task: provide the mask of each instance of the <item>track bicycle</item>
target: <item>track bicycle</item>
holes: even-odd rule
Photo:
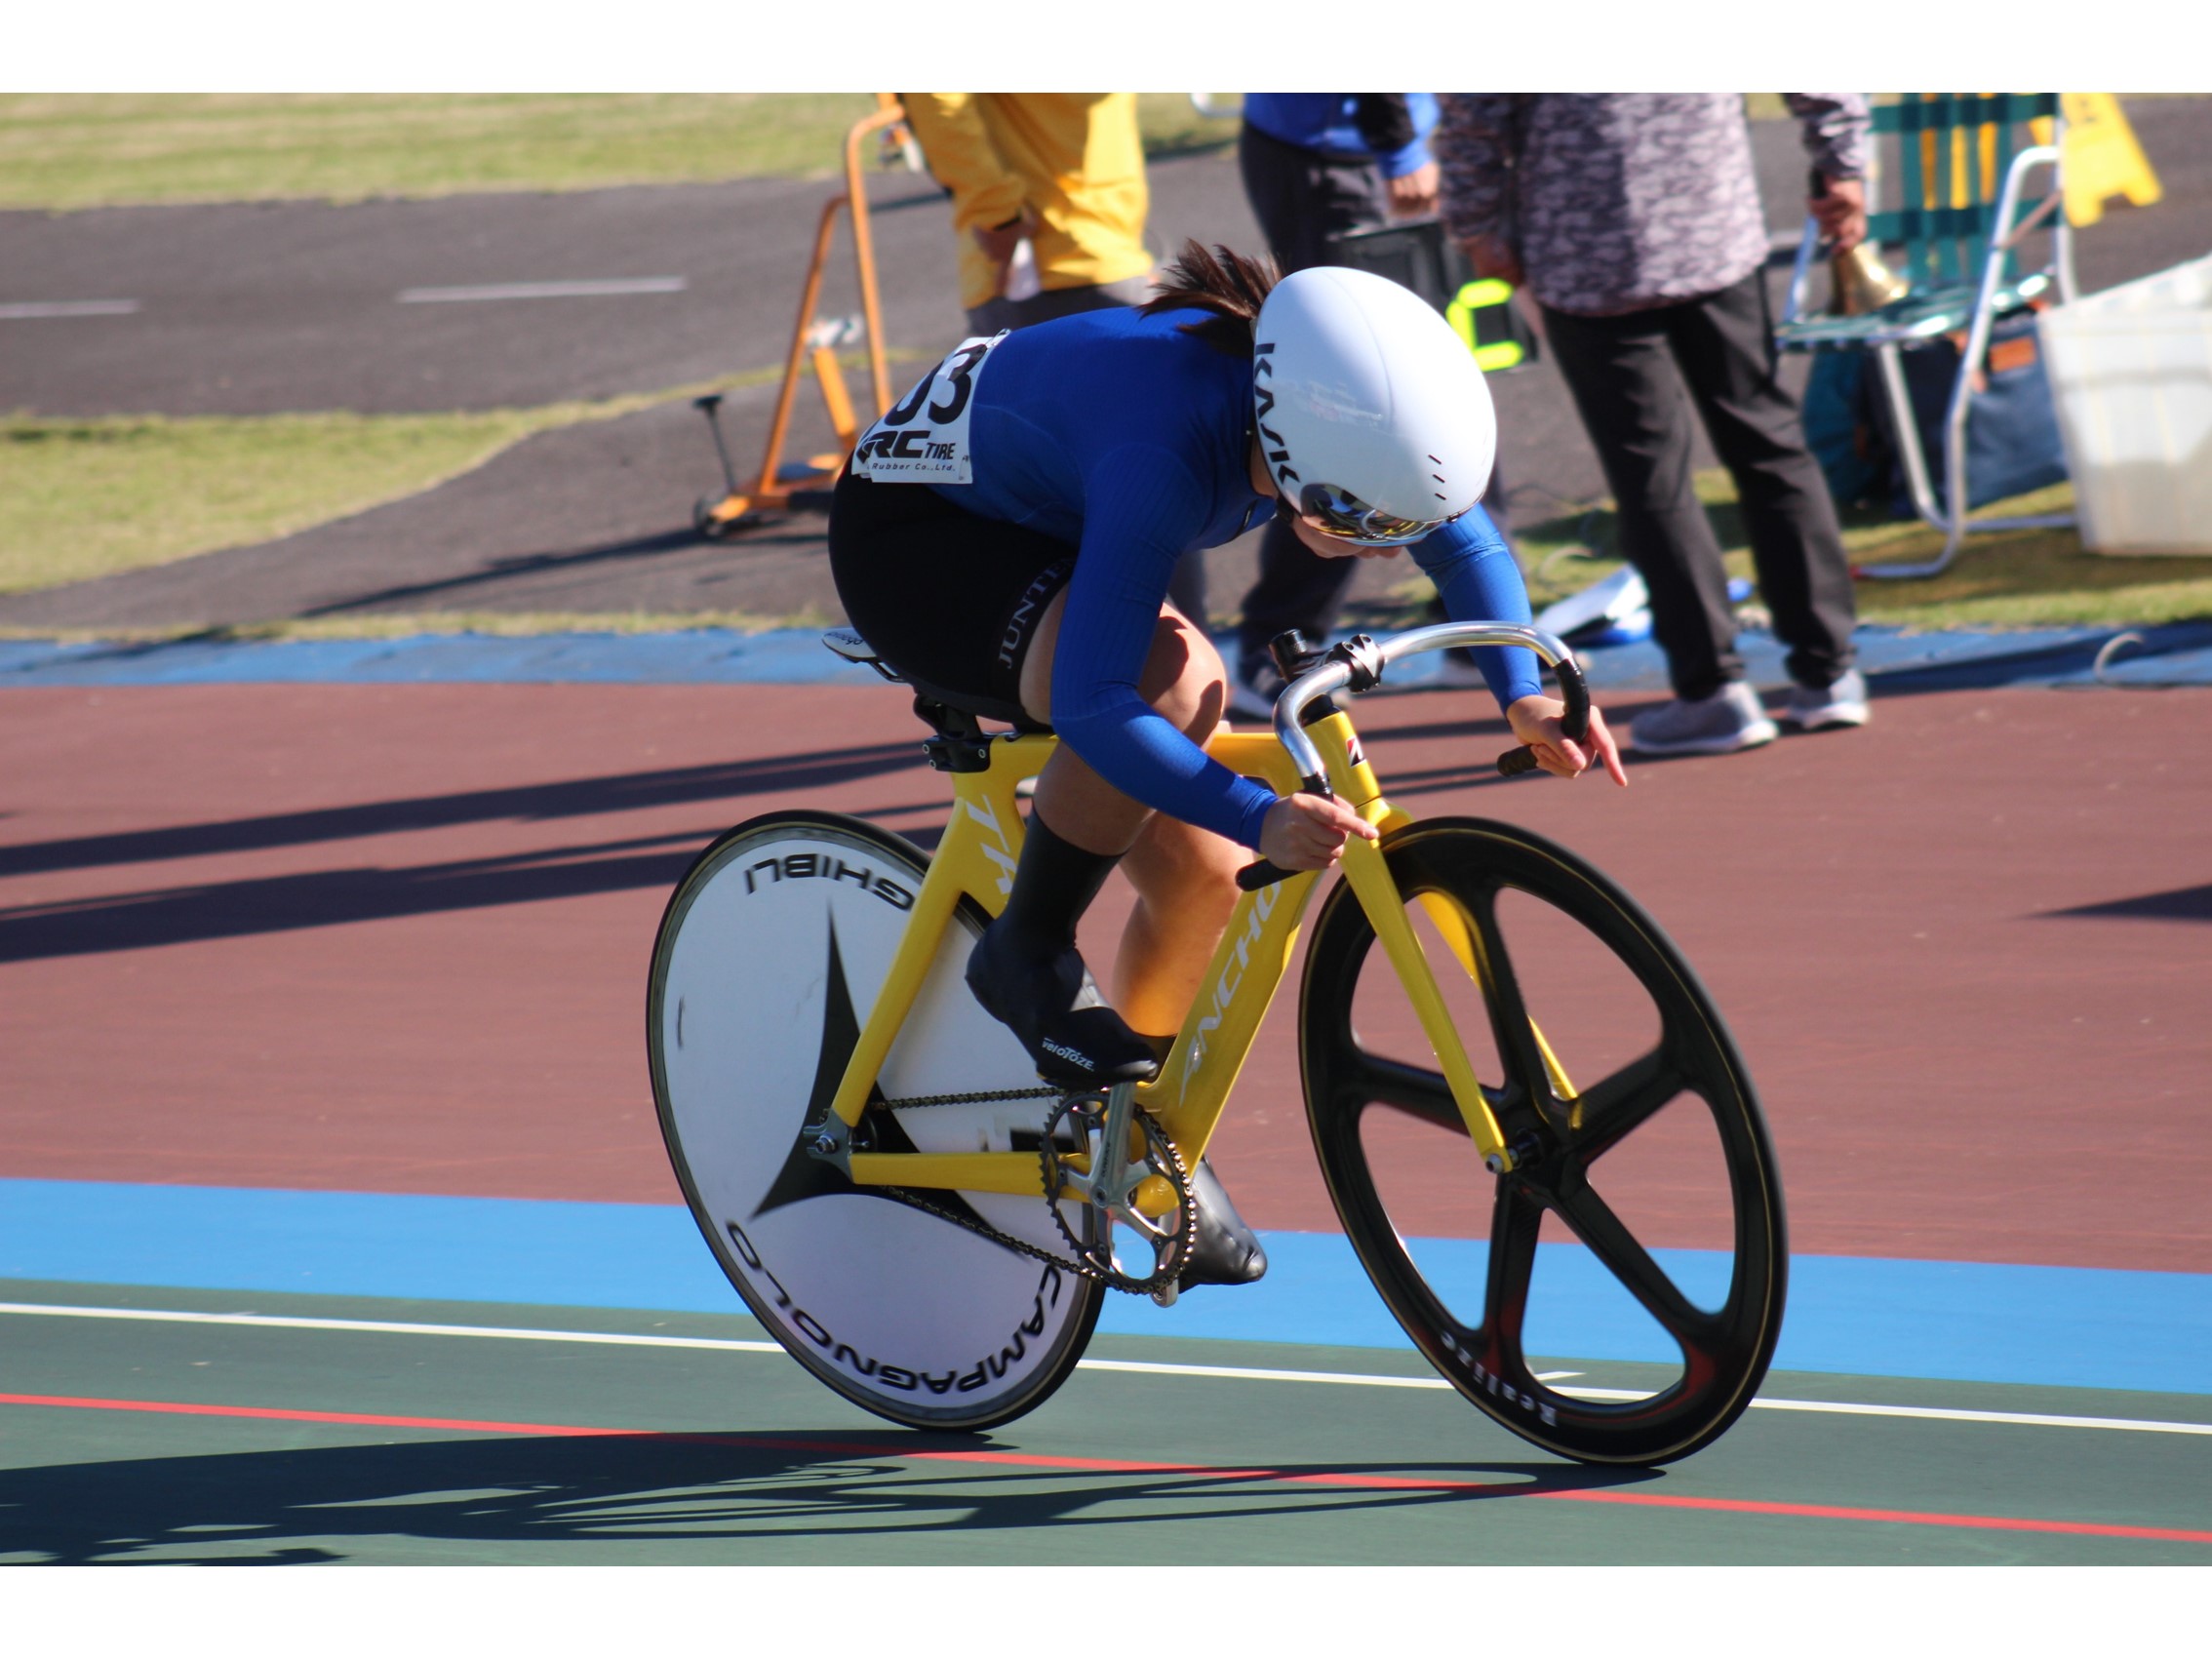
[[[1305,1110],[1320,1166],[1344,1231],[1380,1296],[1421,1354],[1472,1403],[1531,1443],[1583,1462],[1648,1465],[1687,1455],[1720,1435],[1754,1398],[1779,1335],[1787,1277],[1783,1205],[1774,1157],[1748,1072],[1718,1010],[1673,943],[1623,889],[1561,846],[1515,825],[1472,817],[1418,818],[1388,800],[1338,695],[1372,690],[1392,660],[1452,646],[1525,645],[1556,670],[1573,736],[1586,731],[1589,696],[1573,653],[1548,633],[1507,624],[1446,623],[1312,653],[1285,635],[1273,731],[1217,732],[1208,753],[1284,793],[1334,794],[1383,832],[1377,842],[1348,839],[1306,955],[1297,1023]],[[858,817],[802,810],[742,822],[705,849],[669,899],[652,957],[647,1010],[652,1083],[674,1169],[706,1242],[754,1315],[800,1363],[849,1402],[917,1429],[981,1430],[1035,1408],[1072,1374],[1111,1291],[1170,1303],[1197,1220],[1190,1183],[1291,957],[1319,875],[1254,863],[1184,1027],[1151,1082],[1073,1093],[1042,1082],[1018,1041],[974,1002],[962,978],[968,951],[1009,892],[1024,831],[1015,791],[1054,751],[1051,734],[987,731],[973,716],[918,696],[929,766],[950,777],[954,809],[933,854]],[[1649,1391],[1575,1391],[1536,1367],[1549,1297],[1582,1294],[1593,1276],[1675,1356],[1667,1381]],[[855,634],[837,632],[830,648],[895,679]],[[1653,1229],[1719,1249],[1647,1247]],[[1508,774],[1534,765],[1524,748],[1500,759]]]

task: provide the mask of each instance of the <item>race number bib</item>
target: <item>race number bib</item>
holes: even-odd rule
[[[969,427],[977,379],[990,352],[1007,336],[1004,330],[995,336],[968,338],[867,431],[855,449],[850,467],[858,476],[880,483],[971,484],[972,478]]]

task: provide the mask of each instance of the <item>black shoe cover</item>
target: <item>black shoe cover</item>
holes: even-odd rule
[[[1239,1284],[1256,1282],[1265,1274],[1268,1264],[1264,1248],[1251,1229],[1243,1221],[1208,1163],[1202,1159],[1191,1178],[1197,1210],[1197,1230],[1186,1264],[1176,1283],[1179,1291],[1203,1284]]]
[[[1149,1081],[1160,1066],[1151,1044],[1133,1032],[1103,999],[1073,946],[1026,961],[1006,938],[1007,928],[995,923],[970,951],[966,980],[980,1006],[1011,1030],[1030,1054],[1041,1077],[1053,1084],[1079,1088]]]

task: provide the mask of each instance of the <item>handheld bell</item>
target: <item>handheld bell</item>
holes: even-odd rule
[[[1885,266],[1871,243],[1863,242],[1848,251],[1833,256],[1831,263],[1835,312],[1852,317],[1876,311],[1905,296],[1910,285]]]

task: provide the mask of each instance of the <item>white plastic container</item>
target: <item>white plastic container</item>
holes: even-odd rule
[[[2074,487],[2081,538],[2089,550],[2117,554],[2212,554],[2212,256],[2042,312],[2039,331],[2061,434]]]

